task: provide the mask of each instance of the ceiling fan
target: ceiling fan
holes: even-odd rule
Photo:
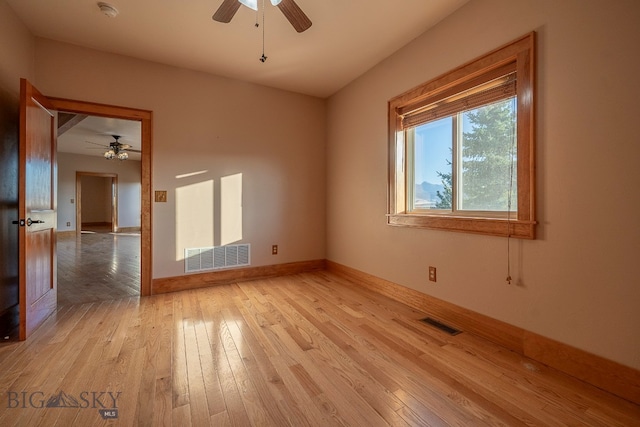
[[[131,148],[131,145],[119,142],[121,135],[111,135],[115,139],[107,145],[97,143],[89,141],[85,141],[92,144],[98,145],[103,148],[107,149],[104,154],[104,157],[109,160],[114,159],[124,160],[128,159],[128,152],[142,153],[141,151],[136,149]]]
[[[313,24],[310,20],[297,4],[294,0],[270,0],[272,5],[277,6],[296,31],[300,33],[308,29]],[[213,20],[224,23],[229,23],[241,5],[242,4],[254,10],[258,8],[257,0],[224,0],[213,16]]]

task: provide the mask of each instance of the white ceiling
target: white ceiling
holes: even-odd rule
[[[102,157],[109,147],[109,144],[114,141],[113,135],[118,135],[120,143],[130,145],[132,149],[141,150],[141,122],[136,121],[90,116],[85,118],[72,128],[59,137],[57,141],[57,147],[59,152],[63,152]],[[139,153],[129,152],[129,159],[134,160],[140,160],[141,157]]]
[[[96,49],[256,83],[277,88],[320,97],[328,97],[460,7],[469,0],[295,0],[314,24],[304,33],[297,33],[278,9],[265,0],[265,25],[256,29],[256,12],[242,5],[231,22],[226,24],[213,21],[212,16],[223,0],[107,0],[121,12],[116,18],[109,18],[100,11],[95,0],[6,0],[34,35]],[[260,62],[263,28],[265,35],[266,62]]]

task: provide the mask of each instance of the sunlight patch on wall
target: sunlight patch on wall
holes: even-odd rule
[[[207,173],[209,171],[207,170],[203,170],[201,171],[193,172],[184,174],[176,175],[176,178],[179,179],[195,176]]]
[[[176,260],[182,260],[184,255],[184,248],[203,247],[214,246],[214,180],[209,180],[176,188]]]
[[[221,196],[220,205],[220,213],[221,225],[220,229],[221,245],[227,245],[241,240],[243,236],[242,223],[242,173],[226,176],[221,178],[221,185],[220,192]]]

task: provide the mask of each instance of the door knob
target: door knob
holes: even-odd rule
[[[28,218],[27,221],[27,226],[31,226],[33,224],[41,224],[45,222],[46,221],[40,220],[33,220],[30,218]]]

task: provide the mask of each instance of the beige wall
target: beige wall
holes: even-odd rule
[[[111,191],[107,192],[106,183],[111,183],[111,178],[91,176],[84,176],[81,183],[82,197],[82,220],[83,224],[88,223],[100,223],[102,222],[111,223],[111,205],[105,202],[110,201]]]
[[[325,258],[325,199],[324,194],[325,104],[323,100],[213,76],[45,40],[39,38],[36,43],[36,75],[39,89],[47,95],[153,110],[153,189],[168,191],[168,203],[153,203],[153,278],[184,275],[184,248],[243,242],[250,243],[252,265],[265,265]],[[271,244],[279,244],[279,255],[271,255]]]
[[[14,99],[19,99],[20,78],[26,78],[33,81],[35,68],[34,57],[34,49],[35,39],[26,27],[15,14],[13,10],[4,0],[0,0],[0,87],[10,94]]]
[[[640,168],[640,146],[637,127],[640,63],[637,46],[640,39],[640,1],[474,0],[332,97],[328,105],[327,258],[636,368],[640,368],[640,276],[636,268],[640,254],[640,229],[636,220],[640,207]],[[513,285],[506,284],[506,239],[448,232],[389,227],[385,225],[387,166],[387,101],[396,95],[533,30],[538,34],[537,174],[539,235],[538,240],[511,242]],[[437,266],[438,284],[427,281],[428,265]]]

